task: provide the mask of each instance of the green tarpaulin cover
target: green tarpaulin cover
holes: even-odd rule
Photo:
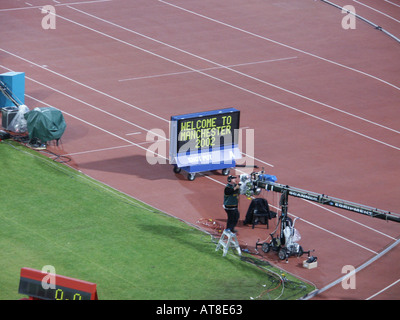
[[[48,141],[60,139],[64,132],[66,127],[66,124],[63,116],[60,110],[52,107],[44,107],[42,108],[36,108],[24,114],[24,116],[27,121],[27,126],[30,139],[36,138],[45,143]]]

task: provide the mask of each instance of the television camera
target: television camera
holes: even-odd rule
[[[272,240],[268,243],[261,243],[257,240],[256,247],[261,246],[264,252],[269,252],[270,250],[277,251],[280,259],[288,259],[288,257],[293,255],[300,256],[307,252],[309,256],[311,251],[304,251],[302,247],[296,242],[300,240],[300,235],[294,227],[294,224],[297,218],[293,221],[288,215],[288,202],[289,196],[291,196],[346,210],[381,219],[388,221],[400,222],[400,215],[387,211],[335,198],[305,190],[277,183],[276,176],[265,174],[263,170],[259,172],[254,172],[249,175],[245,174],[240,175],[240,193],[247,196],[249,198],[260,194],[262,189],[279,193],[281,193],[280,203],[281,213],[277,226],[274,232],[270,234]],[[274,236],[279,227],[279,235]]]

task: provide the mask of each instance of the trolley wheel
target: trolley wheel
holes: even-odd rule
[[[177,167],[179,166],[174,166],[173,168],[173,172],[176,173],[180,173],[181,172],[181,168]]]
[[[193,181],[195,178],[195,173],[189,173],[187,177],[189,181]]]
[[[222,174],[225,176],[229,175],[230,171],[230,169],[228,168],[224,168],[226,169],[222,169]]]
[[[287,251],[286,248],[281,248],[278,253],[278,256],[280,260],[282,260],[286,259],[287,255]]]
[[[262,246],[262,250],[264,253],[268,253],[270,250],[270,244],[268,243],[263,243]]]

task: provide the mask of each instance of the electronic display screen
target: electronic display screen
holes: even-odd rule
[[[95,283],[80,280],[55,274],[51,274],[51,285],[45,278],[50,274],[29,268],[22,268],[21,271],[18,293],[21,294],[28,295],[31,299],[52,300],[97,300],[97,287]]]
[[[177,152],[192,152],[198,150],[218,148],[225,146],[231,146],[238,143],[238,132],[240,120],[240,111],[232,108],[230,109],[226,109],[210,112],[191,114],[176,119],[177,123],[177,140]]]
[[[41,281],[25,278],[20,278],[19,291],[20,294],[24,294],[33,297],[46,300],[91,300],[92,292],[86,292],[66,287],[60,286],[56,286],[53,290],[52,288],[44,289],[42,285]]]

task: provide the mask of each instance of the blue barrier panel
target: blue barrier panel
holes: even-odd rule
[[[8,72],[6,73],[0,74],[0,81],[2,81],[12,95],[12,98],[16,100],[20,104],[25,104],[25,73],[21,72]],[[3,94],[0,91],[0,108],[7,107],[11,107],[15,106],[14,102],[13,102]]]

